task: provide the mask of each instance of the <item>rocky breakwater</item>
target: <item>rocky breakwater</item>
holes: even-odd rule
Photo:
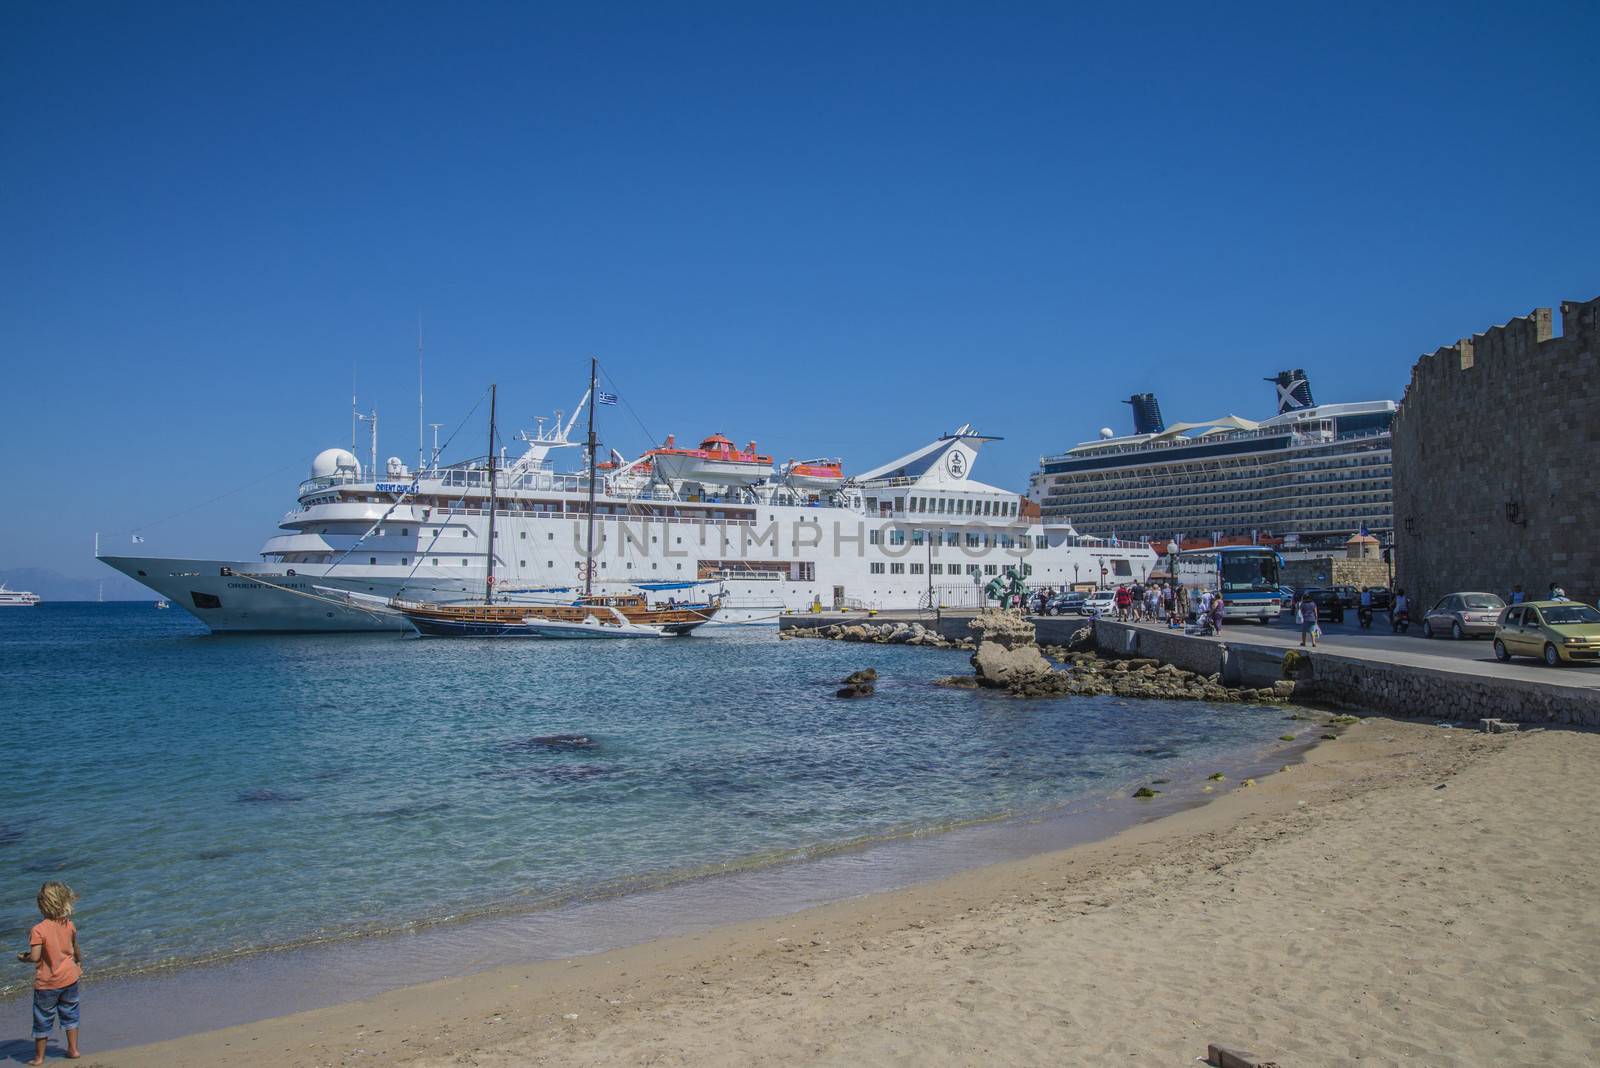
[[[1223,686],[1218,675],[1203,676],[1147,658],[1105,658],[1094,649],[1092,630],[1086,627],[1075,634],[1067,646],[1054,646],[1041,650],[1035,640],[1035,625],[1016,613],[995,608],[978,613],[967,625],[975,634],[976,650],[971,659],[974,675],[939,679],[942,685],[999,689],[1021,697],[1073,696],[1113,696],[1149,699],[1284,703],[1292,691],[1292,683],[1280,683],[1270,688],[1242,689]],[[1046,653],[1065,665],[1065,669],[1054,666]]]
[[[882,623],[834,624],[811,628],[796,627],[783,629],[779,635],[780,639],[811,638],[884,644],[900,644],[949,649],[974,648],[971,641],[951,641],[918,622],[886,622]]]

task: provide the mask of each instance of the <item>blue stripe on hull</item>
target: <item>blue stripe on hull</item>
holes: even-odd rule
[[[511,638],[537,638],[542,637],[522,623],[496,623],[484,621],[420,619],[412,618],[411,623],[423,636]]]

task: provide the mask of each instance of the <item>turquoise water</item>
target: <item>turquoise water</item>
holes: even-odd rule
[[[966,653],[808,641],[779,642],[773,632],[619,644],[421,640],[384,636],[211,637],[187,613],[142,605],[52,604],[0,613],[0,919],[20,945],[40,881],[59,877],[80,891],[79,926],[98,974],[662,884],[687,875],[774,861],[808,851],[1003,814],[1038,811],[1154,773],[1169,762],[1220,756],[1281,732],[1281,710],[1099,698],[1030,702],[930,685],[935,676],[967,671]],[[840,677],[869,664],[882,674],[876,697],[846,702],[831,696]],[[22,987],[26,974],[8,974],[0,993]]]

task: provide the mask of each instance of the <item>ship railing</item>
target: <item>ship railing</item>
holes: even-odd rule
[[[667,516],[629,513],[606,513],[597,511],[594,518],[598,522],[647,523],[664,522],[687,523],[702,522],[708,525],[756,526],[756,519]],[[495,509],[496,518],[530,518],[586,520],[588,512],[575,510]],[[481,508],[436,508],[428,521],[436,521],[447,516],[480,517],[488,515],[488,510]]]
[[[721,581],[768,581],[779,582],[787,580],[789,574],[785,571],[767,570],[720,569],[712,571],[706,576],[708,580]]]

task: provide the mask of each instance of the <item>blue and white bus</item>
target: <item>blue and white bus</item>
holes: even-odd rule
[[[1193,592],[1198,589],[1222,590],[1224,619],[1272,621],[1278,616],[1282,605],[1280,582],[1281,556],[1269,547],[1253,546],[1225,546],[1181,551],[1174,566],[1174,577],[1179,584]]]

